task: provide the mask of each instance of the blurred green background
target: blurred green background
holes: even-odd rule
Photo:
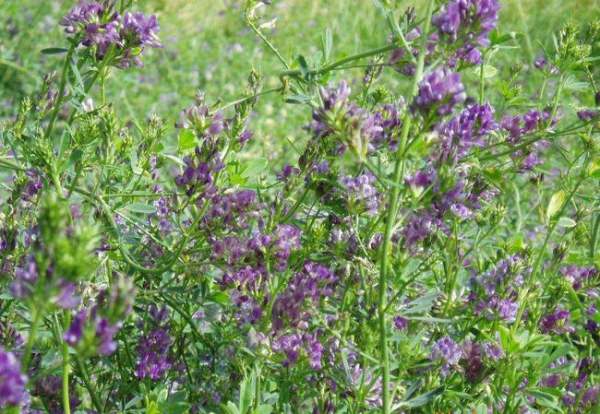
[[[139,0],[134,8],[158,14],[164,49],[150,51],[144,59],[145,67],[141,69],[114,70],[107,86],[107,95],[122,116],[142,122],[152,113],[160,114],[171,128],[181,108],[189,105],[198,89],[205,92],[209,102],[232,100],[244,94],[246,79],[253,68],[264,77],[265,87],[278,86],[277,73],[283,69],[280,63],[245,25],[241,1],[225,0]],[[319,51],[322,37],[327,27],[333,32],[333,59],[383,45],[388,37],[388,29],[380,13],[371,0],[274,0],[272,5],[263,8],[261,19],[267,21],[276,18],[275,28],[264,31],[291,64],[300,53],[309,58]],[[34,92],[44,74],[59,67],[61,57],[40,54],[43,48],[65,46],[65,39],[58,20],[77,2],[42,0],[0,0],[0,116],[11,116],[23,96]],[[553,33],[568,19],[581,23],[600,17],[600,2],[596,0],[502,0],[500,31],[527,33],[514,42],[520,47],[505,53],[501,58],[519,62],[541,52],[542,45],[551,46]],[[311,116],[305,108],[284,104],[280,96],[270,95],[261,99],[257,109],[262,115],[252,120],[252,128],[255,132],[255,149],[271,157],[278,155],[286,142],[302,139],[302,127]],[[386,83],[392,91],[402,77],[389,70],[385,76]],[[411,4],[419,11],[423,4],[422,0],[398,1],[398,10]],[[360,72],[355,72],[356,78],[360,80]]]

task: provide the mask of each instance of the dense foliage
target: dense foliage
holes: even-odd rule
[[[8,413],[134,412],[157,413],[361,413],[370,412],[585,413],[600,410],[600,190],[600,92],[597,85],[600,23],[566,25],[556,32],[553,49],[540,50],[537,58],[507,68],[502,56],[512,53],[525,36],[498,29],[499,0],[427,0],[421,13],[375,2],[388,42],[379,47],[337,59],[329,30],[317,54],[289,62],[267,37],[269,1],[247,0],[243,10],[247,26],[283,64],[276,87],[265,86],[263,76],[252,70],[237,100],[226,103],[199,92],[194,102],[180,102],[180,118],[128,122],[114,107],[105,85],[124,71],[142,70],[145,55],[163,47],[157,17],[136,11],[130,1],[80,2],[63,17],[64,44],[41,51],[62,62],[61,72],[45,76],[39,89],[22,100],[14,116],[0,123],[0,284],[0,409]],[[307,112],[304,147],[282,142],[292,163],[269,165],[251,153],[252,143],[262,138],[250,130],[259,98],[277,94],[281,105],[297,105]],[[400,89],[390,91],[380,80],[384,71],[400,79]],[[332,82],[333,73],[354,73],[360,67],[363,76]],[[534,95],[522,94],[522,83],[540,84]],[[176,136],[169,135],[166,123],[175,123]]]

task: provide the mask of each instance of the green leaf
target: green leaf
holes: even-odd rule
[[[593,178],[600,178],[600,159],[596,159],[589,165],[588,170],[588,174]]]
[[[210,300],[214,302],[222,305],[226,305],[229,304],[229,296],[224,292],[220,291],[215,293],[210,296]]]
[[[297,59],[300,66],[300,69],[304,77],[306,77],[306,76],[310,71],[306,58],[302,55],[299,55]]]
[[[221,405],[221,406],[225,413],[230,414],[241,414],[235,404],[230,401],[230,402],[227,403],[227,405]]]
[[[546,213],[546,218],[548,221],[556,215],[562,208],[566,198],[566,195],[564,191],[560,190],[552,195],[549,202]]]
[[[322,44],[324,60],[326,62],[328,62],[331,56],[331,54],[333,46],[333,37],[332,32],[330,28],[327,28],[324,35],[322,39]]]
[[[195,148],[197,144],[196,137],[193,131],[189,129],[183,129],[179,131],[178,142],[178,146],[179,150],[184,152],[189,150]]]
[[[271,414],[273,411],[273,407],[269,405],[264,405],[264,404],[259,406],[255,409],[254,414]]]
[[[483,75],[484,79],[487,79],[495,77],[497,75],[498,71],[494,66],[486,64],[484,64],[483,69]]]
[[[398,405],[394,406],[393,411],[394,411],[398,408],[406,407],[409,408],[413,408],[420,407],[427,404],[431,402],[438,396],[443,393],[444,387],[438,387],[438,388],[415,397],[410,399],[406,401],[400,402]]]
[[[308,104],[311,100],[310,96],[299,94],[295,95],[291,95],[286,98],[286,103],[295,104]]]
[[[55,47],[50,47],[52,48],[46,48],[41,50],[41,53],[44,54],[48,55],[61,54],[68,52],[68,49]]]
[[[149,214],[155,213],[156,211],[155,207],[153,206],[142,203],[133,203],[125,207],[128,211],[136,213]]]
[[[557,225],[560,227],[567,228],[571,228],[576,226],[577,225],[576,221],[570,218],[566,217],[560,217],[560,218]]]

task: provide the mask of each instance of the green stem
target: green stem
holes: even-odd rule
[[[69,50],[66,56],[62,72],[61,79],[59,86],[59,91],[57,97],[50,119],[49,123],[46,129],[45,134],[46,139],[49,139],[54,127],[56,119],[60,110],[64,97],[68,74],[69,70],[69,66],[71,62],[72,56],[74,52],[74,46],[72,45]]]
[[[255,33],[267,46],[271,50],[284,66],[287,70],[290,68],[288,64],[279,51],[275,47],[264,35],[255,25],[250,19],[247,19],[247,22],[250,27]]]
[[[63,362],[62,387],[62,392],[63,406],[64,414],[71,414],[70,404],[69,387],[69,378],[71,367],[70,368],[69,348],[68,344],[63,340],[62,344]],[[71,317],[69,311],[65,311],[64,318],[64,332],[69,328],[70,322]]]
[[[385,46],[363,52],[343,58],[330,64],[324,66],[319,69],[307,72],[312,75],[317,75],[326,73],[348,63],[373,56],[379,55],[397,48],[398,47],[396,43],[392,43]],[[281,78],[286,76],[291,77],[303,75],[301,70],[288,70],[280,73],[279,76]]]
[[[264,90],[252,95],[240,98],[231,102],[226,103],[217,109],[217,111],[220,111],[235,105],[243,103],[261,96],[269,94],[276,92],[281,92],[284,88],[280,86],[278,87]]]
[[[33,307],[32,312],[32,321],[29,336],[26,345],[25,351],[23,357],[23,367],[25,372],[29,371],[28,370],[32,355],[32,351],[35,338],[37,334],[37,330],[43,314],[43,309],[36,309],[36,307]]]
[[[484,98],[484,93],[485,85],[484,76],[484,72],[485,56],[486,58],[485,51],[482,55],[482,57],[480,67],[480,76],[479,83],[480,81],[479,88],[479,104],[483,106]]]
[[[102,405],[98,397],[95,392],[94,388],[90,381],[89,374],[86,367],[84,363],[78,355],[76,355],[75,359],[79,369],[81,372],[81,376],[84,384],[89,394],[93,404],[96,410],[99,414],[104,412]]]
[[[515,332],[519,324],[522,319],[527,301],[525,300],[540,269],[550,239],[561,217],[572,199],[580,187],[587,177],[587,166],[589,162],[589,157],[585,162],[581,177],[579,179],[572,190],[565,199],[561,208],[552,220],[553,220],[547,232],[543,242],[532,268],[531,273],[524,289],[522,289],[519,299],[519,306],[515,320],[513,324],[513,332]]]
[[[409,111],[406,111],[403,117],[403,127],[401,132],[400,143],[396,154],[397,158],[395,163],[393,181],[397,185],[393,186],[387,218],[380,260],[379,295],[378,307],[380,344],[383,369],[382,377],[383,395],[383,414],[391,413],[390,384],[390,369],[387,336],[387,326],[385,313],[387,298],[387,283],[391,238],[397,214],[400,190],[400,182],[404,169],[404,152],[412,121]],[[426,44],[433,8],[434,0],[429,0],[424,24],[424,28],[418,57],[417,66],[413,80],[411,94],[411,98],[417,94],[419,83],[423,74]],[[324,67],[330,69],[337,66],[342,65],[350,61],[384,52],[380,49],[352,56]]]

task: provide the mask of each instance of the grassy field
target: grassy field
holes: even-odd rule
[[[180,109],[190,103],[197,91],[204,91],[211,103],[217,99],[232,100],[243,94],[245,81],[253,68],[263,77],[265,87],[278,86],[277,74],[285,68],[245,24],[240,1],[176,0],[137,1],[137,7],[158,14],[164,48],[146,57],[144,70],[118,71],[107,84],[107,94],[122,107],[118,110],[141,122],[155,112],[165,119],[168,126],[172,126]],[[277,0],[269,7],[262,8],[262,21],[276,20],[275,27],[265,32],[290,65],[297,66],[297,57],[302,54],[309,60],[317,54],[326,28],[332,31],[334,43],[333,57],[338,58],[385,44],[388,33],[385,21],[370,0]],[[0,114],[13,115],[17,106],[14,97],[32,93],[44,74],[56,69],[60,57],[42,55],[39,51],[44,48],[65,45],[62,30],[57,23],[75,1],[0,0],[3,24],[0,28]],[[496,58],[513,59],[524,56],[530,59],[552,44],[552,35],[567,17],[580,24],[600,15],[600,3],[594,0],[510,0],[503,3],[500,30],[522,33],[514,42],[516,48]],[[252,125],[256,133],[255,150],[262,154],[279,155],[284,143],[302,138],[300,126],[307,122],[308,113],[294,106],[283,104],[280,96],[272,95],[260,99],[259,110],[268,115]],[[403,79],[393,71],[386,71],[384,75],[392,91],[398,90]],[[420,1],[400,2],[420,6]],[[362,74],[356,70],[357,79]]]

